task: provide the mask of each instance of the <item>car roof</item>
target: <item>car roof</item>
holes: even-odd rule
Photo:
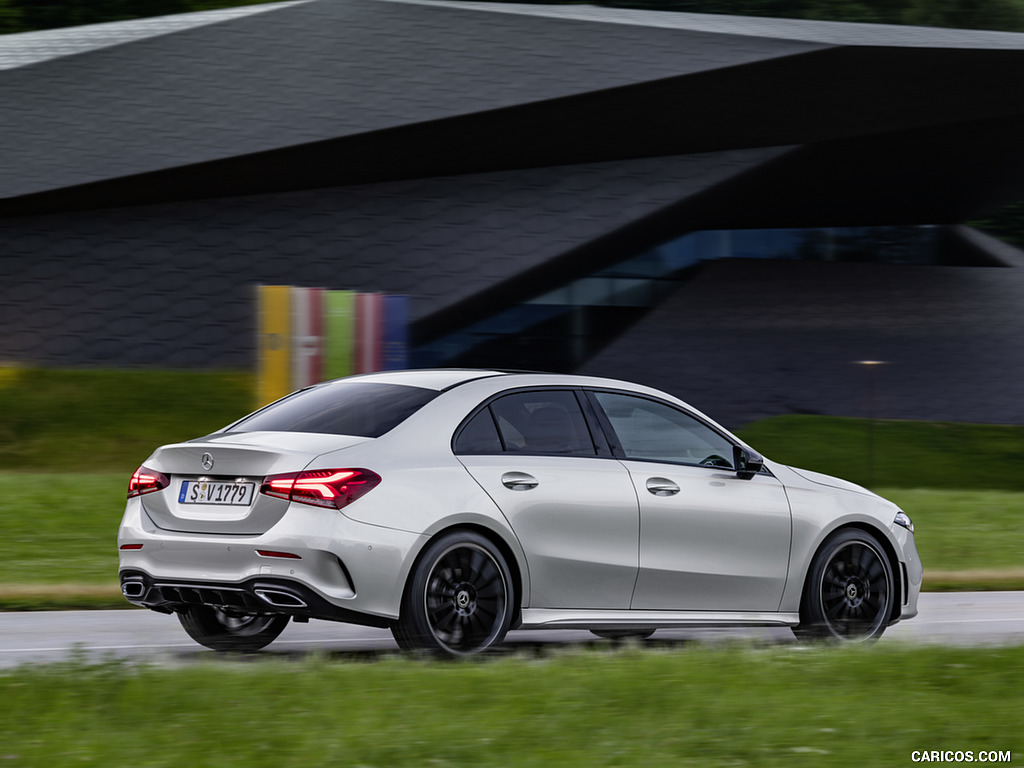
[[[456,369],[420,369],[378,372],[347,377],[343,379],[337,379],[330,383],[355,380],[372,383],[387,383],[418,387],[442,391],[466,382],[483,378],[502,375],[503,371],[478,369]]]
[[[442,391],[473,381],[501,377],[504,386],[560,386],[623,387],[638,391],[648,391],[652,393],[665,394],[641,385],[621,380],[581,375],[533,371],[500,369],[419,369],[370,373],[339,379],[334,381],[354,381],[398,384]]]
[[[318,385],[325,386],[346,381],[354,381],[397,384],[431,389],[441,392],[475,382],[480,386],[473,385],[476,394],[485,396],[497,393],[505,389],[540,387],[586,387],[599,389],[603,388],[628,391],[670,401],[680,405],[739,442],[744,443],[723,426],[710,417],[679,398],[660,390],[634,382],[618,379],[572,374],[516,370],[486,369],[421,369],[381,372],[353,376]]]

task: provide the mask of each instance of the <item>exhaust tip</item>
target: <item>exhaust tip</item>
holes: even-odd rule
[[[145,585],[140,581],[126,581],[121,585],[121,589],[124,596],[129,599],[137,599],[142,597],[145,592]]]
[[[253,590],[258,597],[274,607],[283,608],[304,608],[308,607],[307,603],[298,597],[287,592],[276,590],[262,588]]]

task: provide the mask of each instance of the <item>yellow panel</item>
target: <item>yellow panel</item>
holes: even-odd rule
[[[258,389],[259,405],[261,406],[287,395],[291,390],[290,374],[291,342],[291,286],[258,286],[259,382]]]

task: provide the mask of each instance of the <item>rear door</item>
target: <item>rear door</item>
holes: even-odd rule
[[[526,552],[532,589],[527,605],[539,608],[625,609],[629,606],[637,574],[639,528],[638,503],[628,471],[612,457],[601,437],[596,444],[575,391],[567,389],[539,389],[507,393],[479,407],[456,434],[453,447],[460,461],[501,509]]]

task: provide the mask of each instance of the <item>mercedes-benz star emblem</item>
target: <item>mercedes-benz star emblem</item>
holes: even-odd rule
[[[204,470],[208,471],[212,469],[214,465],[214,459],[210,453],[204,453],[201,458],[201,464]]]

